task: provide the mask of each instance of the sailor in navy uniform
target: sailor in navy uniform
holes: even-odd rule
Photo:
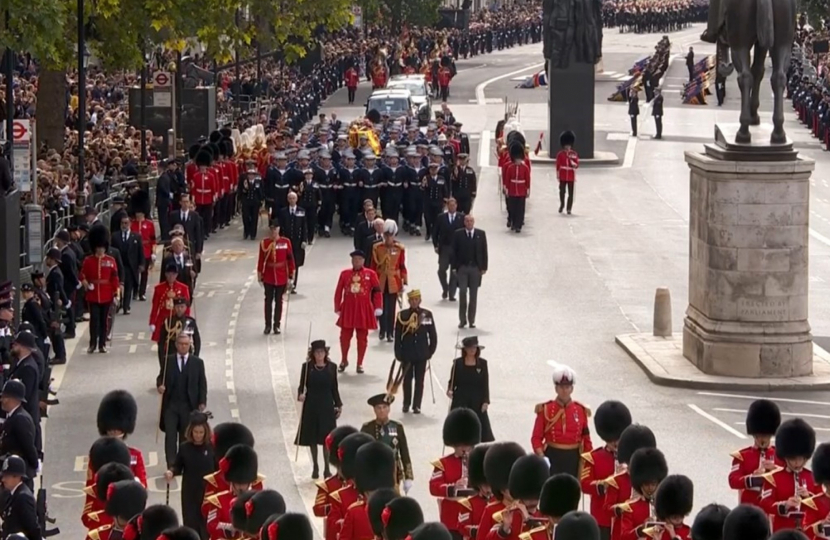
[[[22,534],[29,540],[41,540],[41,532],[38,521],[35,498],[32,492],[23,481],[27,479],[26,465],[23,459],[15,455],[11,455],[4,460],[1,471],[3,488],[7,492],[0,517],[2,524],[0,531],[0,538],[7,538],[11,535]]]

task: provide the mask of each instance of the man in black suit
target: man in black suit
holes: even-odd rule
[[[161,265],[162,270],[159,282],[164,281],[165,277],[164,269],[168,268],[168,265],[172,264],[176,266],[178,273],[177,280],[186,285],[190,291],[190,297],[193,298],[193,291],[196,274],[191,256],[185,249],[185,245],[184,240],[180,237],[173,237],[171,243],[169,251],[165,251],[165,255]]]
[[[304,265],[305,251],[308,234],[306,216],[305,210],[297,205],[298,197],[296,193],[292,192],[287,195],[288,206],[281,210],[279,215],[280,235],[287,238],[291,241],[295,265],[295,270],[291,294],[296,294],[299,272],[299,268]]]
[[[162,396],[162,409],[159,427],[165,432],[165,453],[168,470],[175,462],[179,443],[183,441],[191,412],[195,410],[205,411],[207,396],[207,384],[203,360],[191,354],[191,336],[183,332],[176,338],[176,354],[169,355],[157,378],[157,390]]]
[[[172,189],[175,182],[175,173],[178,163],[176,159],[172,158],[164,161],[167,169],[159,176],[156,187],[155,199],[160,230],[160,235],[162,240],[167,240],[171,226],[169,216],[172,206]]]
[[[357,221],[354,230],[354,246],[355,250],[360,250],[366,253],[371,253],[371,251],[364,251],[365,244],[365,239],[373,232],[373,223],[377,216],[373,205],[371,201],[364,201],[364,212],[356,217]]]
[[[16,455],[22,458],[26,466],[27,486],[33,490],[33,479],[37,472],[39,455],[35,443],[36,429],[32,418],[22,405],[26,402],[26,389],[23,383],[18,380],[9,380],[5,384],[0,395],[0,405],[6,416],[0,431],[0,456]]]
[[[653,139],[662,139],[662,131],[663,101],[664,99],[660,89],[655,89],[655,97],[652,106],[652,116],[654,117],[656,133]]]
[[[21,331],[14,337],[11,350],[12,364],[7,374],[7,380],[18,379],[25,387],[25,396],[24,407],[31,417],[35,425],[35,442],[38,452],[42,452],[42,444],[40,424],[40,410],[39,406],[42,377],[45,366],[44,360],[37,346],[36,338],[31,332]]]
[[[202,219],[193,209],[188,194],[182,194],[180,198],[180,210],[170,213],[170,223],[171,229],[177,225],[181,225],[185,232],[187,247],[196,264],[200,260],[204,245],[204,240]]]
[[[56,248],[50,248],[44,261],[45,271],[45,292],[49,296],[53,309],[53,318],[50,322],[51,339],[55,355],[52,361],[53,365],[66,364],[66,351],[63,332],[61,332],[60,325],[65,310],[71,308],[71,303],[66,295],[64,287],[64,279],[59,265],[61,258],[61,252]]]
[[[67,313],[65,329],[65,338],[70,339],[75,338],[75,333],[76,325],[74,311],[74,305],[80,296],[79,291],[81,284],[78,276],[79,266],[78,259],[71,245],[70,233],[66,230],[62,230],[57,233],[55,243],[56,248],[60,251],[60,270],[64,279],[64,291],[66,296],[69,300],[69,305],[65,306]]]
[[[376,218],[369,224],[372,228],[369,234],[364,237],[360,249],[362,251],[371,259],[371,255],[375,245],[384,241],[383,233],[384,229],[384,220],[380,218]]]
[[[36,503],[32,490],[24,482],[27,475],[25,462],[21,457],[12,455],[6,458],[0,470],[2,477],[2,483],[6,493],[0,518],[2,525],[0,529],[0,537],[5,538],[15,534],[22,534],[29,540],[42,540],[37,514]]]
[[[438,266],[438,275],[442,290],[442,298],[456,301],[457,277],[454,272],[449,272],[449,280],[447,276],[451,263],[454,233],[464,227],[464,214],[458,211],[458,205],[455,198],[449,198],[447,204],[447,212],[437,217],[435,224],[435,232],[432,237],[435,252],[439,255]]]
[[[140,268],[146,264],[141,236],[130,230],[130,219],[125,212],[117,230],[111,234],[111,245],[117,249],[121,256],[123,272],[123,282],[122,307],[125,315],[130,313],[130,303],[134,293],[137,289],[141,273]]]
[[[477,304],[477,293],[488,267],[488,256],[486,235],[484,231],[475,228],[475,218],[471,215],[466,215],[464,219],[464,228],[456,231],[453,236],[452,271],[456,276],[460,292],[459,313],[459,328],[464,328],[469,321],[470,328],[475,328],[475,323]],[[468,289],[469,291],[469,307],[468,304]]]

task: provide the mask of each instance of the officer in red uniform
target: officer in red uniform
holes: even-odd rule
[[[89,468],[87,475],[86,485],[84,489],[85,501],[81,515],[81,521],[88,530],[95,529],[104,523],[101,518],[104,508],[103,501],[99,501],[95,489],[97,473],[107,464],[114,463],[129,467],[131,459],[129,448],[119,439],[112,437],[101,437],[91,446],[88,457]]]
[[[131,219],[130,230],[135,233],[141,238],[145,261],[145,265],[139,268],[140,271],[139,286],[136,294],[140,301],[146,301],[146,293],[148,282],[148,272],[154,265],[156,257],[154,251],[156,244],[156,237],[155,226],[152,220],[146,219],[145,211],[149,211],[149,196],[147,192],[140,190],[130,196]]]
[[[347,87],[348,95],[348,103],[353,104],[355,100],[355,95],[359,80],[359,75],[354,65],[351,65],[346,71],[344,77],[345,86]]]
[[[681,475],[669,475],[660,483],[654,498],[654,512],[659,524],[645,529],[644,534],[652,540],[690,540],[691,528],[684,524],[684,519],[692,512],[693,504],[693,483],[688,477]]]
[[[105,525],[112,523],[112,518],[105,513],[106,493],[110,484],[123,480],[134,480],[135,478],[129,466],[115,462],[104,464],[98,471],[93,484],[84,488],[85,498],[84,512],[81,519],[84,526],[89,530],[96,529]]]
[[[137,416],[137,404],[134,397],[125,390],[114,390],[106,394],[100,402],[97,415],[97,424],[99,435],[118,438],[123,441],[134,432]],[[147,474],[141,450],[128,446],[131,459],[129,465],[136,479],[147,488]],[[88,471],[88,479],[92,478],[92,473]]]
[[[270,517],[263,526],[259,538],[262,540],[313,540],[314,536],[313,530],[310,522],[308,518],[305,514],[297,513],[287,513],[282,515]]]
[[[442,102],[447,102],[449,94],[449,87],[452,76],[452,72],[448,66],[442,66],[438,71],[438,82],[440,90],[440,95]]]
[[[270,237],[265,239],[260,243],[257,267],[257,275],[259,283],[264,286],[265,294],[265,325],[264,334],[270,334],[273,321],[273,330],[275,334],[281,334],[281,326],[283,303],[283,297],[294,276],[295,267],[292,244],[288,238],[280,236],[280,229],[279,222],[275,219],[270,221]]]
[[[526,455],[525,450],[516,442],[496,442],[491,445],[485,456],[483,466],[485,478],[492,491],[493,499],[485,508],[475,532],[474,538],[481,540],[486,540],[487,536],[493,527],[497,525],[497,518],[510,502],[508,491],[510,474],[512,467],[517,460]]]
[[[724,522],[730,511],[726,506],[714,503],[710,503],[702,508],[696,516],[691,528],[691,537],[695,540],[723,540]]]
[[[89,531],[87,535],[87,540],[108,540],[112,538],[122,538],[123,531],[131,519],[143,512],[146,506],[147,496],[146,488],[131,478],[110,484],[107,489],[105,512],[112,519],[110,523]]]
[[[352,259],[352,268],[344,270],[340,274],[334,297],[334,310],[338,317],[337,324],[340,328],[341,363],[338,370],[343,373],[349,365],[348,354],[353,334],[357,334],[357,346],[358,352],[357,373],[363,373],[363,363],[368,341],[368,331],[377,329],[377,318],[383,314],[382,298],[378,276],[373,270],[364,267],[365,255],[363,251],[355,250],[350,255]]]
[[[475,492],[472,496],[444,500],[442,510],[446,507],[449,522],[457,524],[455,539],[461,538],[468,540],[475,537],[480,522],[485,509],[492,499],[492,493],[484,474],[484,458],[491,445],[487,444],[480,444],[471,451],[467,463],[467,486]]]
[[[503,189],[506,199],[508,218],[507,227],[518,233],[524,224],[526,200],[530,195],[531,181],[530,169],[525,163],[525,148],[522,143],[514,141],[509,148],[510,163],[502,167],[502,179]]]
[[[237,445],[230,448],[226,454],[220,461],[220,467],[228,484],[228,489],[216,493],[206,497],[202,505],[202,514],[205,519],[209,538],[213,540],[235,538],[238,532],[233,528],[231,518],[231,509],[234,499],[242,493],[251,489],[253,484],[258,478],[258,460],[256,452],[249,446]]]
[[[93,254],[84,258],[80,271],[79,278],[86,291],[85,298],[90,314],[90,320],[89,331],[90,337],[88,353],[93,353],[97,347],[100,353],[107,353],[106,343],[108,331],[107,322],[111,305],[119,293],[120,285],[116,260],[107,254],[109,243],[109,233],[104,225],[96,224],[90,231],[88,238]]]
[[[190,302],[190,293],[187,285],[177,280],[178,274],[178,269],[175,263],[169,263],[165,268],[165,281],[155,285],[152,302],[152,307],[149,318],[150,330],[152,334],[151,340],[158,343],[162,327],[166,321],[173,316],[174,308],[174,300],[177,298],[183,298]],[[191,314],[189,306],[184,314],[188,316]]]
[[[553,379],[557,398],[537,405],[535,409],[536,417],[531,439],[532,448],[536,454],[549,459],[552,474],[563,472],[570,474],[579,480],[582,463],[581,455],[592,450],[588,421],[591,413],[587,407],[571,398],[575,381],[575,373],[570,367],[559,364],[552,364],[554,368]]]
[[[545,482],[550,476],[548,463],[545,458],[534,454],[529,454],[518,459],[511,468],[508,485],[509,500],[505,509],[495,516],[497,525],[490,530],[486,537],[481,532],[479,537],[485,540],[518,540],[521,534],[536,528],[548,520],[538,512],[539,499]]]
[[[824,443],[817,447],[812,457],[811,466],[815,483],[820,486],[821,492],[809,498],[802,500],[802,506],[805,511],[804,525],[803,532],[812,540],[824,540],[830,537],[830,524],[827,523],[830,516],[830,498],[827,493],[830,489],[830,444]]]
[[[628,472],[628,465],[634,452],[642,448],[656,448],[656,439],[653,433],[648,427],[633,423],[622,432],[617,447],[615,473],[607,478],[602,483],[605,487],[605,494],[603,507],[605,512],[613,516],[610,536],[612,540],[619,540],[621,536],[621,523],[619,506],[629,500],[632,495],[630,476]]]
[[[744,504],[752,504],[756,506],[760,504],[761,489],[764,483],[763,475],[785,466],[784,462],[777,458],[774,446],[771,445],[772,439],[781,423],[781,415],[778,406],[770,400],[761,399],[753,402],[748,409],[746,419],[746,433],[753,437],[754,441],[752,445],[732,453],[732,466],[728,478],[730,488],[739,492],[739,503]]]
[[[668,469],[665,458],[661,451],[655,448],[643,448],[634,452],[629,465],[629,472],[633,494],[632,498],[618,506],[622,540],[634,540],[646,538],[644,530],[653,526],[657,521],[653,510],[654,496],[659,484],[668,476]]]
[[[525,532],[519,536],[520,540],[553,540],[555,528],[564,515],[578,509],[582,494],[579,482],[573,477],[567,474],[561,473],[548,478],[542,488],[539,498],[538,511],[545,519],[540,525]]]
[[[356,464],[355,460],[357,451],[364,445],[375,441],[370,435],[359,432],[344,437],[338,447],[338,458],[341,464],[340,472],[344,480],[344,486],[331,494],[331,498],[334,502],[332,506],[332,512],[339,516],[338,520],[335,524],[336,532],[339,536],[344,520],[349,508],[360,499],[360,494],[355,485]]]
[[[440,520],[451,532],[455,538],[463,538],[464,531],[458,521],[458,505],[455,500],[475,495],[475,490],[469,487],[469,456],[474,447],[481,442],[481,424],[476,412],[466,408],[458,408],[450,411],[443,424],[443,446],[454,449],[452,453],[432,462],[433,470],[429,485],[431,495],[438,498]]]
[[[252,490],[244,492],[237,497],[232,504],[231,512],[232,524],[238,534],[237,538],[258,539],[260,531],[267,519],[274,514],[281,515],[286,512],[286,504],[282,495],[272,488],[265,490]]]
[[[599,540],[599,529],[595,520],[591,515],[580,511],[572,511],[565,515],[558,524],[555,531],[555,540]]]
[[[203,227],[204,237],[208,238],[213,226],[213,206],[218,197],[216,186],[218,182],[211,167],[213,159],[211,152],[203,147],[197,154],[194,161],[197,169],[193,174],[189,184],[189,190],[193,197],[193,201],[196,206],[196,210],[203,220]]]
[[[559,213],[561,213],[565,207],[565,192],[568,191],[567,213],[571,215],[574,197],[575,177],[575,173],[579,166],[579,156],[572,147],[575,141],[575,135],[570,131],[565,131],[560,136],[560,142],[561,150],[557,153],[556,160],[556,166],[557,176],[559,183],[559,190],[560,202]]]
[[[139,540],[143,538],[158,538],[164,532],[178,527],[179,523],[178,516],[173,508],[163,504],[157,504],[149,506],[139,515],[130,520],[123,532],[122,540]],[[196,540],[192,538],[188,540]]]
[[[216,471],[203,477],[204,481],[205,498],[220,492],[230,490],[230,486],[220,465],[221,460],[233,446],[242,445],[254,448],[255,439],[249,428],[237,422],[226,422],[217,425],[213,430],[212,439],[212,444],[217,462]],[[263,489],[262,483],[264,479],[263,475],[258,475],[251,488],[255,490]]]
[[[616,474],[616,456],[618,442],[623,431],[630,425],[632,420],[630,411],[624,404],[618,401],[609,400],[603,403],[597,408],[594,418],[594,424],[597,434],[606,444],[582,455],[582,461],[583,467],[580,479],[582,491],[591,497],[590,512],[599,525],[601,540],[609,540],[613,515],[604,506],[606,487],[604,480]]]
[[[816,444],[815,431],[803,419],[795,418],[783,422],[776,433],[776,456],[785,462],[785,466],[765,474],[760,504],[765,513],[772,516],[772,533],[785,529],[802,529],[805,525],[805,508],[802,501],[820,493],[822,488],[816,485],[810,470],[805,467],[813,453]]]
[[[358,432],[353,426],[344,425],[336,427],[325,439],[325,456],[330,464],[335,467],[335,474],[324,479],[316,482],[317,492],[312,510],[315,516],[324,518],[325,540],[336,540],[339,529],[339,522],[343,517],[340,513],[340,507],[334,497],[335,493],[345,486],[348,482],[343,475],[339,455],[340,443],[348,436]]]
[[[339,536],[339,540],[367,540],[374,537],[367,510],[367,501],[374,491],[384,488],[391,488],[395,487],[396,466],[395,453],[389,446],[379,441],[374,441],[360,445],[354,455],[355,487],[360,495],[357,501],[350,505],[345,513],[341,530]]]
[[[415,499],[407,497],[396,497],[387,503],[381,512],[381,534],[375,537],[384,540],[404,540],[408,537],[410,532],[424,523],[424,519],[423,512],[419,504]]]
[[[384,529],[384,515],[385,513],[388,521],[389,512],[386,507],[391,501],[402,498],[396,489],[392,488],[383,488],[373,492],[368,499],[366,504],[368,517],[374,536],[373,540],[383,539]]]

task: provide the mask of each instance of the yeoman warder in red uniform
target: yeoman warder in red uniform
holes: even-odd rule
[[[377,329],[377,318],[383,313],[380,286],[377,274],[372,270],[364,267],[365,255],[361,250],[351,252],[352,262],[352,268],[341,271],[334,297],[334,310],[338,317],[337,324],[341,329],[340,337],[341,355],[340,372],[345,371],[349,364],[348,356],[352,335],[357,334],[358,362],[357,373],[363,373],[363,362],[366,350],[369,330]]]

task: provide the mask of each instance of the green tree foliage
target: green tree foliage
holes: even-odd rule
[[[362,9],[365,20],[369,23],[387,23],[393,28],[398,28],[402,25],[417,26],[429,26],[435,23],[439,18],[438,11],[440,0],[359,0],[358,4]]]

